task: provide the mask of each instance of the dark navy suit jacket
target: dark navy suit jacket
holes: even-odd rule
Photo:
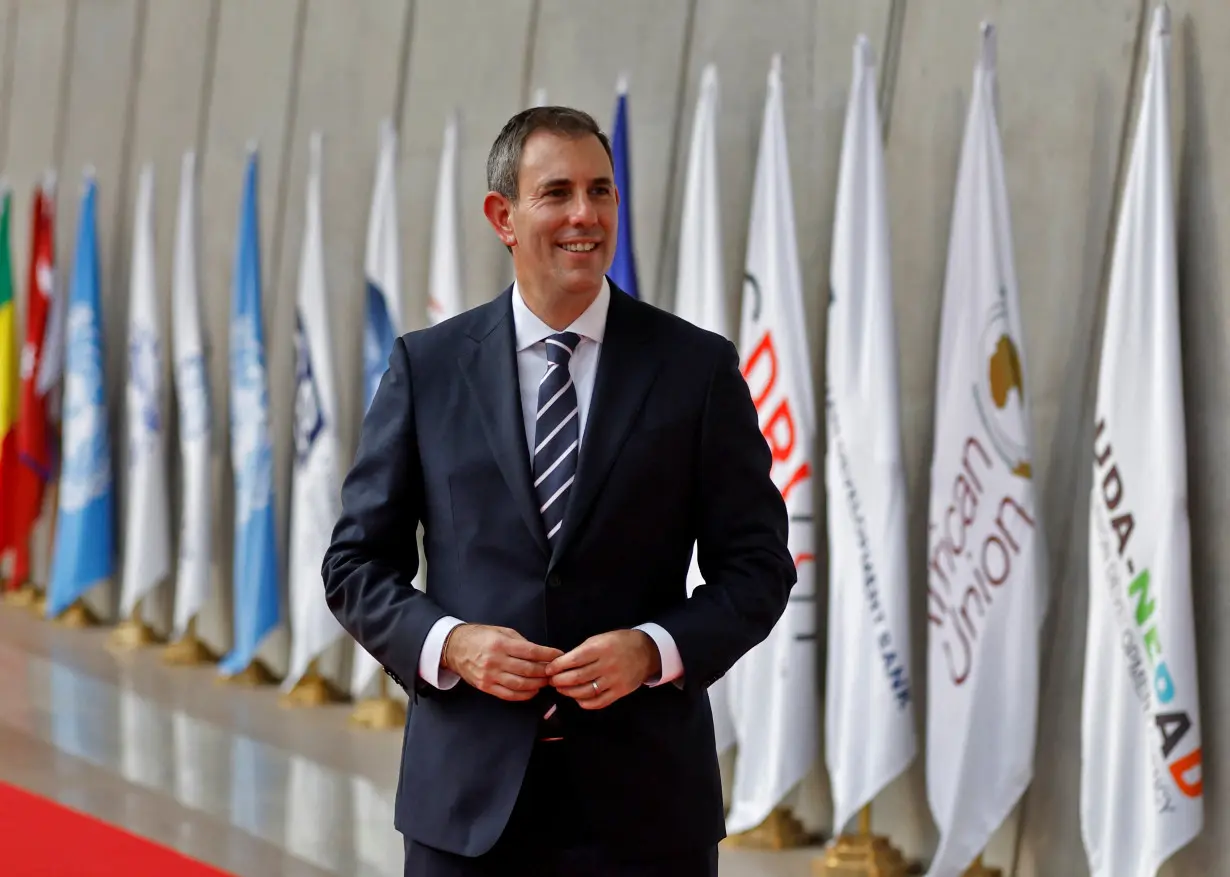
[[[401,336],[363,424],[355,461],[343,485],[343,510],[322,566],[328,604],[346,630],[415,698],[405,729],[394,824],[409,839],[470,857],[489,851],[501,834],[517,797],[537,732],[541,702],[503,702],[462,682],[448,690],[434,689],[416,676],[420,652],[431,626],[444,615],[514,629],[531,641],[567,651],[599,633],[656,621],[674,637],[684,665],[683,685],[644,686],[603,710],[585,711],[561,697],[568,756],[586,798],[559,805],[582,808],[601,840],[628,852],[655,855],[714,844],[726,833],[708,687],[769,633],[786,606],[796,573],[787,545],[788,513],[770,477],[771,457],[731,342],[622,293],[614,286],[578,469],[556,550],[550,551],[536,506],[521,408],[509,287],[496,299],[434,327]],[[427,594],[411,586],[418,564],[416,531],[424,527]],[[694,542],[705,583],[687,598],[686,579]]]

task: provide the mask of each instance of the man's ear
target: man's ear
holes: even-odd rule
[[[503,244],[507,247],[511,247],[516,244],[516,237],[511,222],[511,213],[512,205],[504,195],[491,190],[485,197],[483,205],[484,214]]]

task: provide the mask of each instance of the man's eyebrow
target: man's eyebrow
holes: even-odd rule
[[[563,187],[568,187],[574,184],[570,178],[552,178],[538,184],[537,189],[540,190]],[[603,176],[592,179],[589,185],[598,185],[609,186],[613,185],[613,180],[611,177]]]

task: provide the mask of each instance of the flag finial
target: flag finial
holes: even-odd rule
[[[1170,36],[1170,14],[1169,5],[1163,1],[1154,10],[1152,23],[1155,36]]]

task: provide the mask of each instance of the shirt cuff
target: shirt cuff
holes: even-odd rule
[[[660,656],[661,672],[656,676],[646,680],[645,685],[653,687],[669,682],[674,682],[679,686],[684,670],[681,656],[673,637],[662,626],[656,623],[649,622],[635,627],[651,637],[657,646]]]
[[[452,689],[461,679],[457,673],[441,666],[442,651],[448,634],[454,628],[464,622],[451,616],[445,616],[437,621],[429,631],[421,650],[419,664],[419,674],[422,679],[434,687],[443,690]]]

